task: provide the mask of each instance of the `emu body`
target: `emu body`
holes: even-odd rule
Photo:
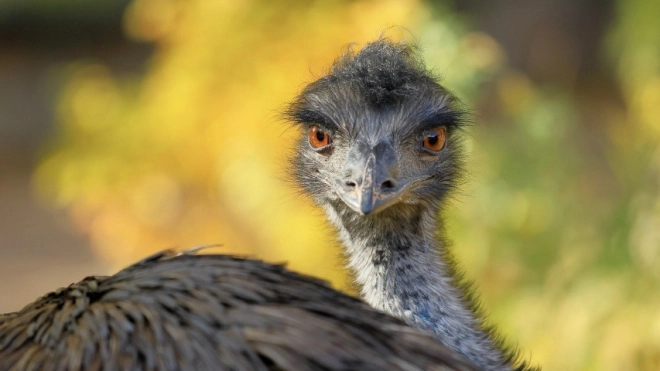
[[[112,276],[88,278],[40,298],[17,312],[0,315],[0,370],[345,370],[477,370],[474,366],[427,335],[407,326],[398,320],[370,308],[365,303],[331,289],[325,282],[291,272],[280,266],[223,255],[185,255],[163,252],[137,263]]]

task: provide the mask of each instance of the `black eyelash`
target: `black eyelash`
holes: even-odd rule
[[[307,109],[303,109],[294,113],[293,118],[297,123],[303,124],[317,124],[323,127],[329,131],[337,130],[338,126],[334,121],[327,116],[323,114],[313,110]]]
[[[422,120],[418,126],[419,132],[426,133],[432,129],[441,126],[446,126],[449,130],[452,126],[456,126],[460,121],[460,113],[450,110],[444,110],[431,113]]]

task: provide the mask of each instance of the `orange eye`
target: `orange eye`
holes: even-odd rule
[[[446,126],[442,126],[432,130],[432,132],[427,135],[424,139],[423,144],[424,148],[431,151],[436,152],[440,151],[443,147],[446,139]]]
[[[317,149],[322,148],[327,146],[331,143],[331,139],[329,135],[323,129],[316,125],[309,126],[309,142],[312,147]]]

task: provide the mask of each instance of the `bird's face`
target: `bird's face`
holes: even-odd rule
[[[296,178],[299,184],[321,204],[341,208],[342,216],[350,213],[371,218],[400,214],[406,210],[406,205],[436,208],[456,180],[460,162],[460,150],[456,135],[460,125],[462,115],[454,97],[435,81],[416,55],[413,47],[381,39],[367,45],[357,54],[350,51],[334,63],[329,74],[308,85],[287,111],[288,117],[301,128],[302,134],[294,164]]]
[[[322,89],[310,89],[298,103],[293,116],[300,125],[302,133],[295,163],[298,182],[322,204],[343,205],[359,215],[375,215],[396,205],[436,206],[455,181],[458,165],[458,144],[455,137],[459,116],[450,105],[452,98],[446,91],[439,89],[410,90],[408,95],[381,105],[370,104],[364,97],[359,87],[351,83],[342,83]]]

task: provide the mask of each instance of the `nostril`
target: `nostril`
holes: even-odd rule
[[[346,180],[344,183],[346,187],[351,188],[351,189],[356,187],[357,185],[355,181],[351,180]]]
[[[396,187],[396,185],[394,181],[390,179],[388,179],[382,183],[381,188],[383,190],[390,190]]]

